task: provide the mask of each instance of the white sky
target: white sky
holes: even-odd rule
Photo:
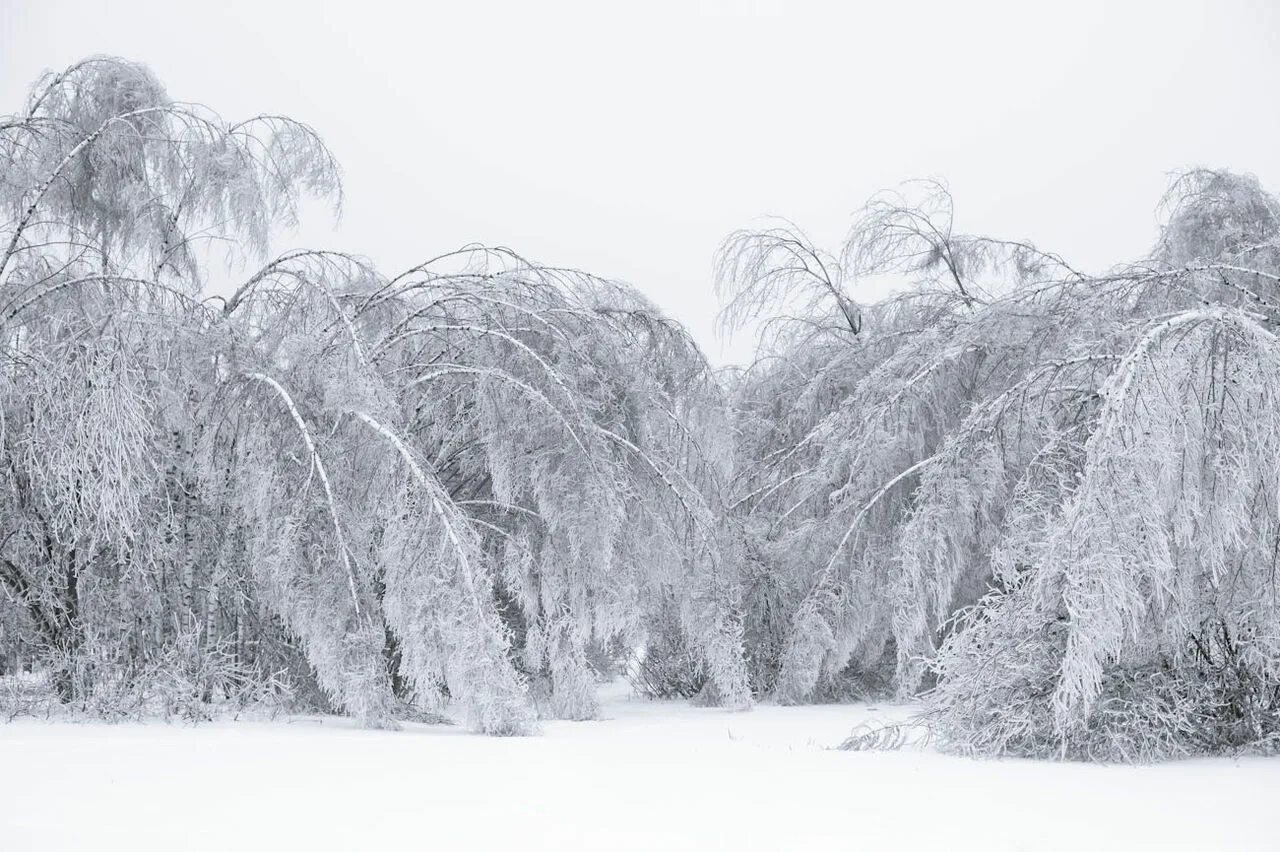
[[[318,128],[344,165],[348,202],[339,228],[319,215],[278,246],[317,245],[366,253],[389,272],[471,241],[508,245],[530,258],[630,281],[690,328],[715,361],[744,360],[748,341],[723,346],[714,333],[713,252],[726,234],[772,213],[792,218],[822,244],[835,248],[856,210],[874,191],[914,177],[941,176],[952,185],[959,228],[1036,241],[1088,269],[1141,255],[1154,237],[1154,207],[1171,170],[1190,165],[1224,166],[1253,173],[1280,190],[1280,0],[1180,2],[933,3],[913,2],[597,2],[301,3],[225,0],[189,5],[175,0],[0,0],[0,113],[17,110],[35,75],[96,52],[148,62],[178,99],[203,102],[232,119],[260,112],[285,112]]]

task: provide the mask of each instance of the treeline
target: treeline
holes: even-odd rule
[[[826,253],[789,225],[730,236],[717,267],[729,327],[763,325],[760,357],[749,369],[717,375],[683,330],[631,289],[576,270],[542,267],[505,250],[471,246],[389,276],[358,256],[315,250],[268,255],[270,233],[293,224],[304,196],[341,203],[338,165],[310,127],[273,115],[236,122],[171,98],[143,65],[97,57],[38,80],[23,111],[0,121],[0,318],[5,354],[0,374],[0,668],[0,698],[13,713],[56,702],[86,713],[209,715],[227,707],[268,705],[347,712],[380,727],[450,708],[485,733],[529,733],[539,717],[590,718],[597,679],[624,671],[642,691],[744,708],[758,697],[796,703],[891,693],[924,697],[935,733],[959,751],[1131,759],[1269,745],[1280,717],[1280,627],[1274,571],[1280,547],[1279,374],[1280,205],[1248,176],[1194,170],[1171,184],[1159,242],[1146,260],[1094,277],[1031,245],[956,233],[946,187],[922,182],[872,200],[837,253]],[[259,267],[226,296],[210,295],[206,265],[222,251]],[[888,274],[911,281],[902,294],[877,305],[857,302],[858,280]]]

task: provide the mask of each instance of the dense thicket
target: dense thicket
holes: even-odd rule
[[[625,669],[640,690],[746,707],[755,695],[793,703],[890,692],[925,696],[933,730],[955,750],[1133,760],[1280,742],[1280,616],[1275,575],[1280,541],[1280,204],[1250,177],[1197,169],[1175,179],[1163,203],[1161,236],[1147,259],[1092,276],[1029,244],[959,233],[945,186],[923,181],[871,200],[837,253],[823,252],[790,223],[730,236],[717,265],[727,326],[762,328],[760,357],[750,368],[716,376],[688,336],[631,289],[575,270],[538,266],[503,248],[465,247],[389,277],[358,256],[320,250],[268,255],[271,234],[294,223],[304,197],[341,203],[338,166],[310,127],[273,115],[231,124],[205,108],[174,101],[142,65],[98,57],[38,81],[24,110],[0,122],[0,676],[0,700],[11,713],[45,697],[87,712],[209,714],[219,707],[273,702],[352,713],[373,726],[448,707],[486,733],[527,733],[539,716],[592,717],[596,679]],[[857,299],[863,281],[905,278],[900,294],[873,305]],[[213,288],[208,268],[226,259],[238,284]]]
[[[964,235],[954,230],[951,197],[940,183],[914,184],[870,202],[838,256],[823,254],[791,226],[735,234],[724,245],[720,268],[731,324],[773,316],[765,325],[767,351],[733,389],[740,439],[729,505],[747,531],[744,611],[748,658],[755,687],[790,702],[873,689],[927,690],[931,726],[960,751],[1135,759],[1267,743],[1280,724],[1280,612],[1276,609],[1277,492],[1277,323],[1280,319],[1280,204],[1250,177],[1194,170],[1171,184],[1159,244],[1145,261],[1091,277],[1029,244]],[[863,307],[852,301],[860,280],[888,274],[908,277],[913,286],[885,302]]]
[[[718,482],[729,457],[720,392],[695,345],[634,291],[575,271],[534,266],[507,250],[467,248],[387,278],[358,256],[301,250],[266,260],[272,229],[292,224],[304,195],[340,202],[338,166],[310,127],[276,115],[230,123],[204,108],[172,100],[145,67],[118,59],[94,58],[37,81],[25,110],[0,122],[0,317],[5,351],[0,376],[4,476],[0,483],[0,665],[43,673],[64,703],[101,712],[206,712],[211,705],[277,698],[349,712],[376,726],[449,701],[480,731],[528,732],[538,712],[582,719],[594,713],[593,679],[653,634],[695,650],[704,693],[734,707],[747,703],[732,543],[721,532]],[[264,263],[235,289],[211,295],[205,265],[224,254],[238,266]]]

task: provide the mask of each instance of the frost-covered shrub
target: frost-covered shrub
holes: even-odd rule
[[[702,694],[708,685],[705,663],[678,635],[669,635],[656,640],[652,638],[629,664],[626,671],[628,681],[637,693],[648,698],[695,698]]]

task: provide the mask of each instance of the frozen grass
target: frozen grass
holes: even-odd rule
[[[913,748],[883,753],[831,751],[859,722],[903,720],[912,708],[883,705],[791,707],[761,706],[744,714],[631,698],[623,687],[605,687],[601,722],[545,722],[540,738],[500,739],[471,735],[457,727],[410,725],[395,733],[360,730],[346,719],[322,718],[185,725],[46,722],[28,719],[0,726],[0,850],[346,849],[691,850],[929,849],[933,850],[1280,849],[1280,823],[1273,806],[1280,797],[1280,758],[1203,759],[1148,766],[1103,766],[1022,761],[975,761]]]

